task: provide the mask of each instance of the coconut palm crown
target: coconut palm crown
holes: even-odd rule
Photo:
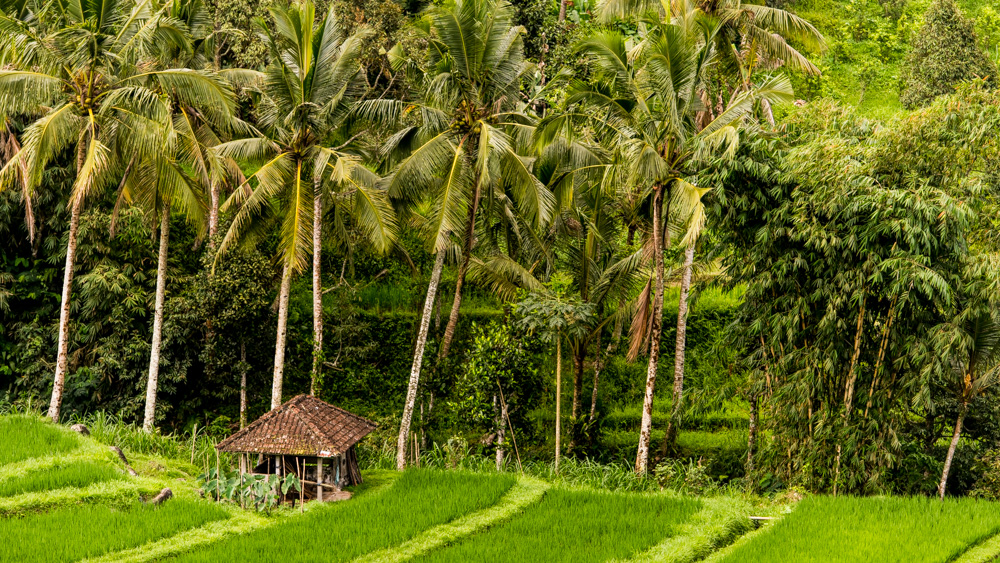
[[[58,420],[68,359],[69,316],[77,231],[81,209],[86,200],[109,185],[119,182],[131,163],[143,162],[161,152],[170,125],[171,101],[163,92],[172,90],[185,103],[194,107],[228,108],[229,102],[204,74],[188,69],[159,69],[154,62],[162,48],[191,49],[187,25],[169,16],[169,7],[152,1],[108,0],[100,3],[71,0],[41,4],[29,3],[0,16],[0,57],[7,69],[0,71],[0,115],[6,118],[16,116],[35,120],[24,131],[21,148],[0,171],[0,190],[20,183],[29,195],[41,182],[47,167],[68,152],[77,171],[67,205],[71,212],[53,392],[48,416]]]

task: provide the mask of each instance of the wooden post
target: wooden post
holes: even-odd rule
[[[317,472],[316,476],[317,488],[316,486],[317,494],[317,500],[322,503],[323,499],[323,466],[324,462],[322,457],[317,457]]]
[[[283,464],[282,462],[283,456],[276,456],[275,459],[275,474],[280,478],[282,474]],[[280,495],[280,481],[276,486],[275,493],[278,497],[277,502],[278,505],[282,504],[282,495]]]

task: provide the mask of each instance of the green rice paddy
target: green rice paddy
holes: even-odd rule
[[[49,563],[75,561],[139,545],[217,520],[227,517],[225,510],[209,503],[180,499],[175,499],[157,507],[144,505],[137,501],[125,510],[99,505],[74,506],[53,512],[12,519],[0,519],[0,562],[35,563]]]
[[[266,515],[197,498],[189,472],[171,470],[173,458],[159,457],[154,469],[134,478],[125,474],[98,439],[82,437],[37,418],[0,415],[0,505],[8,506],[0,520],[0,563],[89,561],[93,563],[130,562],[220,563],[254,561],[393,563],[580,562],[690,562],[707,555],[710,562],[947,562],[972,563],[1000,557],[1000,503],[967,499],[815,497],[806,498],[768,527],[743,537],[752,503],[763,503],[764,512],[780,510],[763,499],[701,499],[657,492],[630,493],[604,491],[601,486],[577,487],[508,474],[412,469],[403,473],[369,472],[350,500],[297,508],[281,507]],[[177,496],[156,508],[138,500],[167,485]],[[707,444],[704,431],[688,431],[688,437]],[[567,460],[563,470],[585,462]],[[17,466],[9,464],[43,457]]]
[[[96,483],[124,479],[125,476],[123,472],[106,464],[85,461],[60,465],[33,473],[23,477],[0,482],[0,497],[6,497],[26,493],[59,489],[69,487],[83,487]]]
[[[412,538],[428,528],[451,521],[468,513],[493,506],[516,481],[515,477],[426,470],[412,470],[405,473],[386,491],[365,493],[349,501],[332,503],[264,530],[216,543],[203,550],[181,556],[175,560],[186,563],[233,561],[285,561],[293,553],[295,561],[347,562],[372,551],[396,545]]]
[[[63,428],[54,425],[40,418],[23,416],[6,416],[0,418],[0,450],[0,465],[12,463],[35,457],[56,455],[76,449],[80,444],[79,438]]]
[[[773,529],[735,550],[723,560],[727,563],[748,562],[761,563],[794,561],[802,563],[844,561],[906,562],[911,563],[952,561],[973,545],[1000,532],[1000,504],[972,499],[947,499],[943,502],[929,498],[896,498],[812,497],[801,501],[794,511],[775,524]]]
[[[539,504],[528,509],[519,517],[501,526],[473,536],[455,545],[429,554],[418,561],[438,563],[451,562],[561,562],[588,563],[624,558],[649,548],[674,534],[677,527],[701,509],[702,502],[689,498],[676,498],[658,495],[617,494],[585,491],[551,490]]]

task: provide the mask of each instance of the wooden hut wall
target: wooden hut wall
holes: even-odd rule
[[[361,484],[363,481],[361,475],[355,446],[351,446],[346,453],[345,459],[346,469],[345,473],[342,477],[343,485],[350,486],[355,486]]]

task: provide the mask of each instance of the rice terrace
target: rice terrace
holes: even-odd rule
[[[1000,8],[994,0],[7,0],[0,2],[0,563],[116,562],[569,563],[1000,562]]]

